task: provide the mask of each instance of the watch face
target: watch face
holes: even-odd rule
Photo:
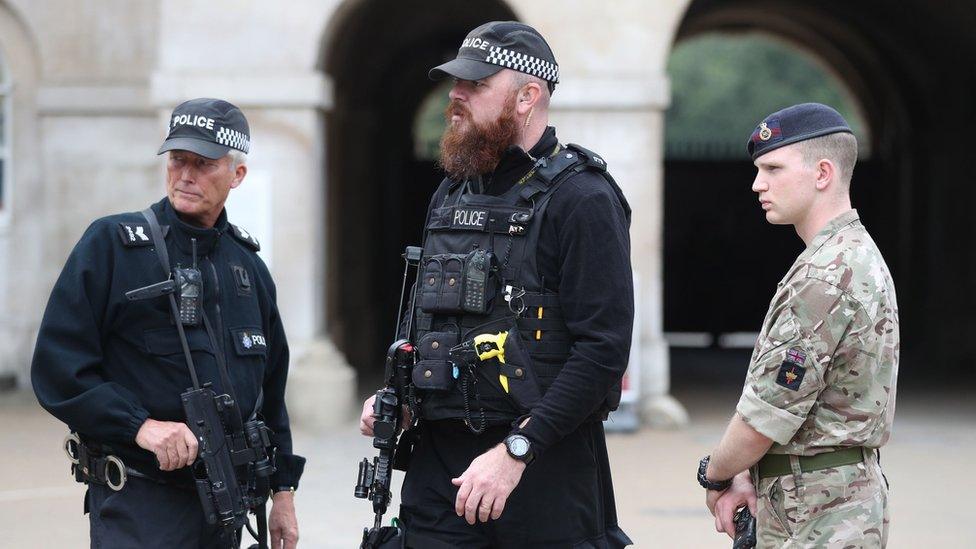
[[[522,456],[526,455],[529,449],[529,443],[527,439],[520,436],[509,438],[508,447],[511,453],[516,456]]]

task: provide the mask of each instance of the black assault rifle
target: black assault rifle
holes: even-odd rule
[[[199,460],[193,465],[194,479],[207,522],[221,526],[226,539],[233,540],[231,547],[237,548],[237,531],[245,526],[258,543],[251,548],[266,549],[266,517],[264,511],[267,495],[267,478],[276,470],[266,450],[271,444],[268,429],[261,420],[253,419],[241,425],[241,418],[232,398],[229,394],[216,395],[207,382],[203,387],[186,390],[181,397],[188,425],[199,442]],[[246,515],[251,509],[255,510],[258,525],[257,532],[253,531]],[[238,475],[238,468],[245,468],[246,475]]]
[[[192,466],[195,483],[208,524],[219,525],[228,547],[239,548],[237,532],[245,526],[258,543],[248,549],[267,549],[267,523],[265,508],[269,485],[268,478],[276,469],[268,453],[271,446],[270,429],[256,416],[262,405],[263,392],[259,392],[256,407],[248,421],[244,422],[234,394],[233,387],[211,323],[200,302],[202,295],[202,277],[196,267],[196,242],[193,238],[193,267],[170,269],[168,254],[158,220],[150,208],[142,212],[148,223],[160,263],[168,280],[126,292],[126,297],[132,301],[167,296],[193,386],[180,394],[187,425],[198,441],[198,459]],[[218,395],[213,391],[211,382],[200,385],[183,324],[195,326],[201,318],[214,350],[223,387],[229,393]],[[257,533],[252,528],[246,514],[252,509],[257,518]],[[181,296],[179,306],[176,295]]]
[[[371,500],[374,513],[374,522],[372,528],[364,528],[361,549],[377,549],[381,547],[400,547],[398,540],[403,535],[397,525],[382,527],[382,518],[387,510],[392,497],[391,486],[394,465],[401,469],[397,459],[397,447],[404,417],[404,405],[412,405],[412,395],[411,374],[415,359],[414,347],[408,339],[400,339],[400,323],[409,267],[419,265],[422,254],[422,248],[409,246],[404,253],[405,267],[394,341],[388,351],[385,364],[384,387],[376,392],[373,410],[375,420],[373,446],[380,451],[371,464],[366,457],[360,463],[354,495],[358,498]],[[410,310],[405,335],[410,338],[414,314]],[[416,285],[410,303],[414,303]]]

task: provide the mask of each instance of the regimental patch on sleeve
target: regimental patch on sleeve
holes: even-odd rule
[[[144,223],[134,223],[123,222],[119,224],[118,232],[124,246],[129,247],[152,246],[152,239],[148,225]],[[161,230],[165,239],[169,226],[161,226]]]
[[[245,243],[255,251],[260,251],[260,245],[257,239],[244,229],[231,223],[230,225],[233,235],[239,240]]]
[[[794,347],[787,351],[786,358],[781,364],[776,381],[780,385],[794,391],[798,390],[802,382],[806,369],[803,365],[806,359],[806,354],[800,347]]]

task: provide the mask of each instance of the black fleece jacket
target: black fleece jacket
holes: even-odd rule
[[[621,191],[596,171],[583,171],[562,181],[553,194],[544,216],[537,252],[537,265],[545,288],[558,293],[564,320],[574,340],[566,363],[538,406],[531,411],[531,421],[522,431],[532,442],[537,455],[573,431],[594,414],[627,368],[631,342],[634,312],[633,278],[630,255],[629,206]],[[483,193],[496,196],[503,194],[526,175],[540,156],[551,156],[558,142],[554,128],[548,127],[536,145],[527,153],[519,147],[509,147],[494,172],[482,177]],[[442,203],[450,183],[447,179],[435,193],[431,201],[431,208]]]
[[[152,453],[137,447],[134,437],[146,419],[185,422],[180,394],[193,385],[166,297],[128,302],[124,293],[165,279],[144,218],[137,212],[103,217],[93,222],[73,249],[53,289],[39,331],[30,375],[39,404],[90,442],[109,446],[129,467],[162,480],[181,483],[193,482],[188,468],[172,472],[161,472]],[[214,353],[223,353],[244,421],[253,413],[263,388],[262,416],[275,435],[278,471],[272,478],[272,487],[297,485],[306,460],[293,454],[289,421],[284,399],[289,353],[276,302],[276,289],[267,267],[256,253],[256,242],[230,224],[224,210],[213,229],[198,228],[181,221],[165,198],[152,206],[163,228],[171,265],[191,266],[191,238],[196,238],[199,267],[203,276],[205,310],[214,323],[219,349],[214,349],[202,325],[185,329],[200,383],[212,383],[217,394],[224,393]]]

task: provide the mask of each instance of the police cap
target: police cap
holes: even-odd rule
[[[494,21],[482,25],[472,30],[462,42],[456,58],[429,70],[429,77],[434,80],[439,80],[449,76],[463,80],[480,80],[493,75],[503,69],[507,68],[535,76],[546,81],[551,93],[558,82],[558,67],[551,49],[539,32],[525,24],[512,21]]]
[[[209,98],[200,98],[187,101],[176,107],[169,121],[168,135],[159,150],[158,154],[173,150],[186,150],[211,159],[222,158],[231,148],[248,154],[250,145],[250,139],[248,122],[240,109],[227,101]]]
[[[785,108],[769,115],[756,127],[747,144],[748,152],[754,160],[760,156],[778,148],[798,142],[834,133],[853,133],[846,121],[834,108],[818,103],[804,103]]]

